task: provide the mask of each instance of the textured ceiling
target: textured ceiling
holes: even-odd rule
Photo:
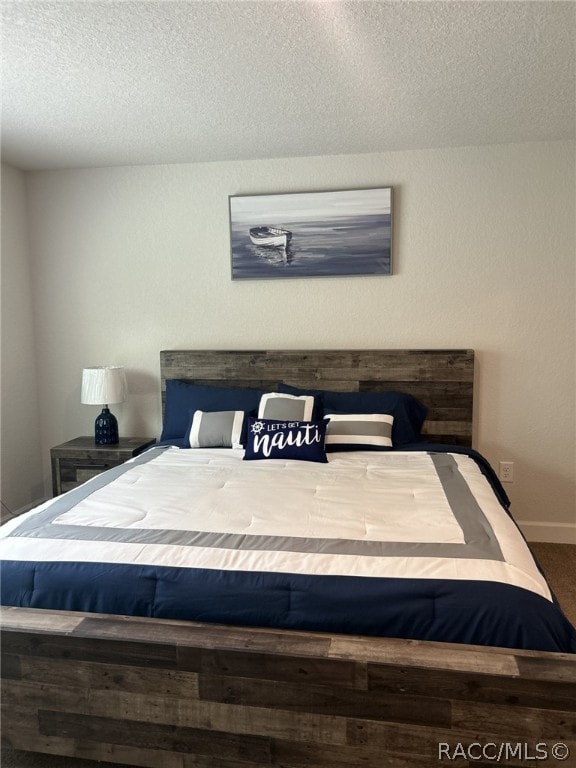
[[[22,0],[2,3],[2,131],[4,160],[26,169],[207,161],[357,153],[461,145],[575,138],[576,119],[575,54],[576,2],[477,2],[473,0],[406,2],[275,0],[213,0],[117,2]]]

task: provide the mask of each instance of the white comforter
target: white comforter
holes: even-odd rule
[[[249,571],[269,571],[309,574],[394,577],[426,579],[470,579],[501,582],[528,589],[550,600],[550,592],[522,537],[471,457],[457,454],[438,454],[442,472],[430,454],[423,452],[354,452],[329,455],[329,464],[273,460],[244,462],[242,450],[187,450],[155,449],[123,466],[108,484],[103,484],[104,475],[6,524],[0,531],[0,557],[13,560],[106,562]],[[72,499],[85,496],[72,506]]]

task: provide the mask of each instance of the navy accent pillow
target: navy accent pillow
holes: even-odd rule
[[[326,463],[325,437],[328,421],[282,421],[249,417],[248,421],[247,440],[244,460],[272,459],[297,460]]]
[[[259,389],[219,387],[193,384],[182,380],[172,379],[166,381],[166,390],[163,427],[161,441],[184,437],[189,426],[191,414],[196,410],[207,411],[257,411],[259,402],[264,391]]]
[[[338,392],[300,388],[280,383],[279,392],[291,394],[305,394],[323,397],[324,413],[363,413],[367,414],[378,413],[391,414],[394,418],[392,433],[393,446],[397,447],[422,440],[420,433],[427,413],[427,408],[414,397],[408,394],[393,391],[383,392]]]

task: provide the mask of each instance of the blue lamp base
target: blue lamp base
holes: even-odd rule
[[[95,444],[100,445],[116,444],[119,442],[118,423],[116,417],[112,414],[106,405],[95,421]]]

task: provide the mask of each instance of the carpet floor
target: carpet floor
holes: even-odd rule
[[[576,545],[565,544],[531,543],[530,546],[549,582],[564,612],[571,622],[576,626]],[[77,758],[70,758],[27,752],[15,751],[5,745],[1,751],[1,768],[94,768],[97,764],[109,768],[122,768],[121,764],[103,763]]]
[[[535,557],[539,563],[553,591],[565,614],[572,624],[576,627],[576,545],[566,544],[536,543],[532,542],[529,545]]]

